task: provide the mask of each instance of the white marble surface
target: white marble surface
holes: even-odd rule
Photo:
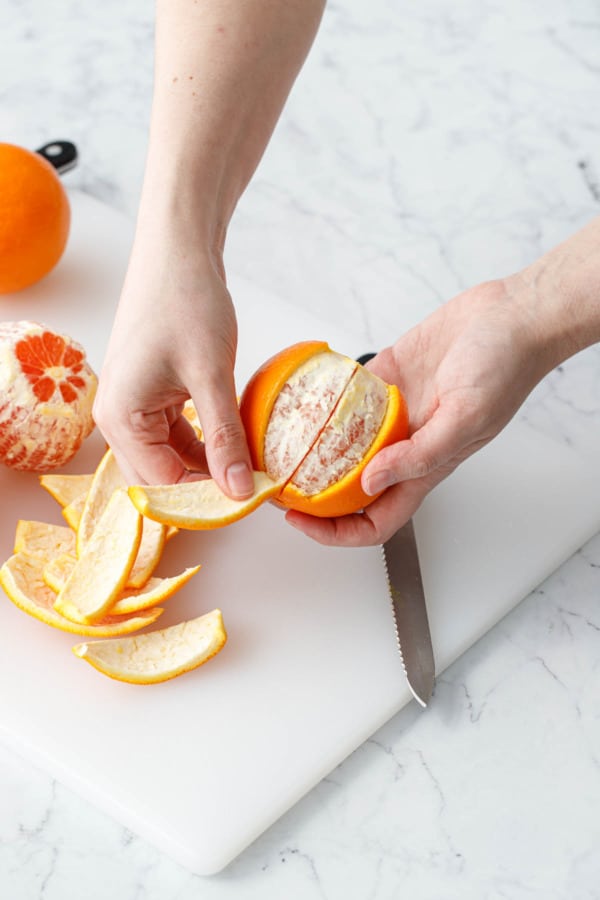
[[[414,322],[463,287],[515,270],[600,212],[600,9],[592,0],[499,0],[402,4],[389,0],[330,2],[319,35],[252,185],[240,204],[229,237],[227,265],[259,284],[329,318],[342,310],[349,327],[365,333],[365,346],[380,347],[394,335],[398,308]],[[600,894],[600,540],[598,535],[437,680],[436,696],[426,714],[408,707],[355,753],[221,874],[207,880],[192,875],[11,752],[0,747],[0,896],[9,900],[100,900],[190,900],[194,898],[333,900],[454,900],[595,900]],[[0,139],[35,147],[53,138],[68,137],[78,145],[82,161],[66,180],[134,216],[140,186],[151,92],[153,19],[151,4],[136,0],[83,4],[70,0],[3,0],[0,4]],[[570,361],[543,381],[520,414],[538,428],[589,452],[600,452],[600,348],[594,347]]]

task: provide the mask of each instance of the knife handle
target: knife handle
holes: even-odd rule
[[[366,363],[370,360],[372,359],[378,354],[374,353],[366,353],[357,358],[357,362],[361,365],[367,364]]]
[[[64,140],[56,140],[48,143],[37,149],[35,152],[42,156],[57,170],[58,174],[63,174],[71,169],[76,165],[78,157],[77,147],[71,142]]]

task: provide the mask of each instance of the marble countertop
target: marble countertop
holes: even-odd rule
[[[398,304],[414,323],[466,286],[514,271],[597,215],[600,209],[600,125],[597,114],[600,85],[600,10],[591,0],[425,3],[402,7],[393,0],[336,0],[328,5],[323,25],[258,171],[241,202],[231,228],[226,257],[227,266],[268,290],[332,319],[342,311],[348,328],[365,334],[365,346],[382,347],[394,333]],[[406,707],[217,877],[196,877],[7,749],[0,747],[0,895],[9,899],[162,900],[280,898],[307,900],[390,900],[402,895],[415,900],[592,900],[600,895],[600,705],[596,686],[600,664],[600,540],[597,535],[440,677],[429,710]],[[0,139],[35,148],[51,139],[70,138],[80,149],[80,163],[65,181],[134,216],[141,182],[152,84],[153,20],[151,5],[137,0],[82,4],[69,0],[10,0],[0,8]],[[538,428],[587,452],[598,452],[600,427],[600,348],[594,346],[553,372],[534,392],[521,413]]]

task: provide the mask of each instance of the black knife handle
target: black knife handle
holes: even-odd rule
[[[374,353],[366,353],[357,358],[357,362],[361,365],[367,364],[366,363],[370,360],[372,359],[378,354]]]
[[[78,154],[76,146],[71,141],[61,140],[52,141],[37,149],[35,152],[42,156],[56,169],[59,174],[63,174],[71,169],[77,164]]]

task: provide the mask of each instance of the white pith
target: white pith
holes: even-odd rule
[[[296,370],[283,387],[273,406],[265,435],[264,450],[264,463],[266,472],[275,480],[289,480],[326,424],[356,368],[356,364],[349,358],[335,352],[327,351],[313,356]]]
[[[295,372],[286,384],[273,408],[265,438],[265,469],[271,477],[284,478],[308,497],[318,493],[338,481],[361,461],[381,428],[388,404],[387,385],[372,373],[338,354],[327,352],[316,356]]]

